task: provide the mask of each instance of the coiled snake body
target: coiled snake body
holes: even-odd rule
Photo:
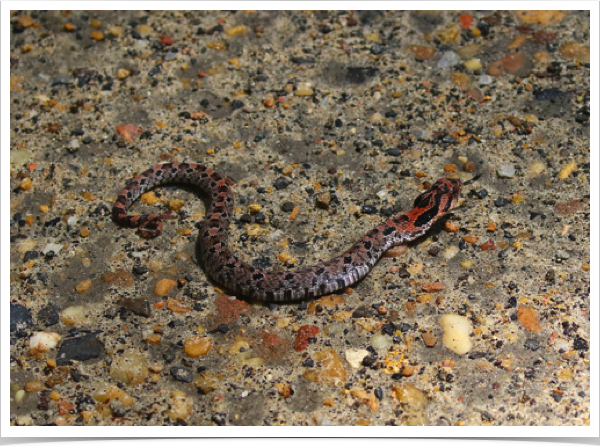
[[[157,236],[162,228],[161,220],[173,217],[168,213],[129,216],[126,211],[138,197],[153,187],[168,183],[179,183],[196,185],[209,195],[210,203],[206,210],[206,218],[199,227],[199,262],[211,278],[235,293],[253,299],[267,301],[291,301],[317,297],[334,292],[355,283],[367,274],[385,251],[393,246],[414,240],[429,230],[434,223],[456,205],[463,185],[476,179],[464,183],[459,179],[440,179],[428,190],[417,197],[412,210],[405,214],[397,216],[373,228],[343,254],[316,265],[289,271],[267,271],[252,266],[237,259],[228,249],[228,229],[234,202],[231,186],[234,182],[204,165],[188,163],[158,164],[131,180],[120,194],[113,208],[113,218],[116,223],[130,227],[138,227],[141,235],[148,238]]]

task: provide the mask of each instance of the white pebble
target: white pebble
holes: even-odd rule
[[[484,74],[480,76],[479,80],[479,84],[485,85],[490,84],[493,80],[494,79],[490,76],[486,74]]]
[[[385,190],[381,190],[377,192],[377,196],[382,200],[387,196],[387,191]]]
[[[379,350],[393,346],[393,341],[391,337],[384,335],[381,333],[377,333],[371,337],[370,342],[371,346],[376,349]]]
[[[67,225],[69,229],[72,229],[74,225],[78,222],[78,218],[77,217],[73,215],[74,216],[70,216],[67,221]]]
[[[472,343],[469,336],[472,330],[471,322],[465,317],[453,314],[448,314],[439,318],[439,322],[444,330],[443,343],[446,348],[458,354],[464,354],[470,351],[472,347]]]
[[[30,353],[34,354],[38,353],[44,353],[54,349],[57,345],[61,337],[60,334],[53,332],[43,331],[41,332],[37,332],[32,335],[29,342]]]
[[[497,174],[499,178],[508,178],[506,179],[514,178],[515,174],[515,170],[514,166],[510,165],[504,165],[497,169]]]
[[[454,245],[450,245],[452,246],[448,246],[442,253],[443,257],[447,260],[451,259],[454,257],[458,254],[459,250],[458,246]]]
[[[365,357],[369,355],[368,351],[364,349],[358,350],[346,350],[345,354],[345,358],[352,368],[359,369],[362,365],[362,361]]]
[[[80,305],[77,305],[66,308],[60,314],[61,321],[66,325],[79,326],[89,325],[91,322],[89,317],[89,310],[87,307]]]
[[[444,69],[452,67],[460,63],[461,59],[459,55],[452,51],[446,51],[442,56],[437,63],[437,67],[440,69]]]
[[[51,251],[57,254],[62,250],[63,245],[61,244],[53,243],[49,243],[42,251],[44,255]]]

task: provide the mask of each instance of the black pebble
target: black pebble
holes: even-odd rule
[[[295,206],[293,202],[287,201],[288,202],[284,202],[281,206],[281,209],[285,212],[292,212]]]
[[[26,262],[30,260],[37,259],[39,256],[39,252],[34,250],[30,250],[32,251],[27,251],[24,255],[23,261]]]
[[[43,325],[50,326],[57,324],[59,321],[59,308],[53,304],[49,304],[41,309],[37,314],[37,319],[38,323]]]
[[[151,314],[150,304],[147,299],[133,298],[124,298],[119,301],[120,305],[137,315],[145,317],[149,317]]]
[[[179,366],[175,366],[170,369],[170,374],[178,381],[187,383],[191,383],[193,380],[193,373],[191,369],[185,367]]]
[[[287,178],[281,177],[278,178],[277,178],[273,184],[273,185],[277,190],[281,190],[286,188],[287,187],[292,183],[286,179]]]
[[[524,347],[529,350],[533,351],[537,351],[540,347],[541,346],[539,341],[535,339],[527,339],[524,344]]]
[[[588,351],[589,349],[589,342],[582,338],[578,337],[574,339],[573,346],[574,350],[583,351]]]
[[[14,332],[18,329],[19,325],[32,325],[32,318],[30,310],[23,306],[18,304],[10,304],[10,331]]]
[[[57,358],[57,366],[67,365],[70,360],[84,361],[98,358],[104,354],[104,344],[92,334],[89,334],[79,337],[67,339],[61,345]]]
[[[505,198],[501,197],[494,200],[494,205],[499,208],[504,206],[510,203],[510,200],[509,200]]]
[[[384,49],[381,45],[373,45],[371,48],[371,53],[375,55],[378,55],[382,53]]]
[[[302,365],[306,367],[314,367],[314,362],[312,358],[308,358],[304,361],[303,361]]]
[[[132,269],[132,273],[137,276],[139,276],[148,273],[148,269],[146,266],[142,265],[135,265]]]
[[[474,192],[474,193],[477,198],[482,199],[486,198],[488,196],[488,192],[486,189],[482,189],[479,191]]]
[[[371,205],[363,205],[361,211],[363,213],[368,215],[372,215],[376,213],[377,213],[377,209],[373,206]]]

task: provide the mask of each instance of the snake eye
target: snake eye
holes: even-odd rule
[[[422,193],[415,198],[413,205],[413,207],[417,207],[421,208],[426,207],[429,205],[430,199],[431,199],[429,194],[430,190],[427,191],[423,193]]]

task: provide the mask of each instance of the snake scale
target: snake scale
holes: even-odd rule
[[[440,178],[429,190],[420,194],[415,200],[413,209],[405,214],[399,215],[373,228],[345,252],[327,261],[315,265],[288,271],[268,271],[254,267],[236,258],[228,249],[228,230],[234,202],[231,186],[235,183],[204,165],[189,163],[168,163],[156,165],[131,180],[119,195],[113,207],[113,219],[118,224],[129,227],[137,227],[143,237],[150,238],[158,236],[162,228],[162,220],[173,218],[169,212],[161,214],[128,215],[127,210],[140,195],[157,186],[169,183],[189,184],[197,186],[209,196],[210,203],[206,210],[206,217],[199,227],[199,262],[209,276],[215,281],[238,295],[257,300],[285,302],[317,297],[331,293],[355,283],[366,275],[386,250],[395,245],[410,242],[427,232],[432,225],[456,205],[463,185],[473,182],[477,177],[464,183],[459,179]]]

